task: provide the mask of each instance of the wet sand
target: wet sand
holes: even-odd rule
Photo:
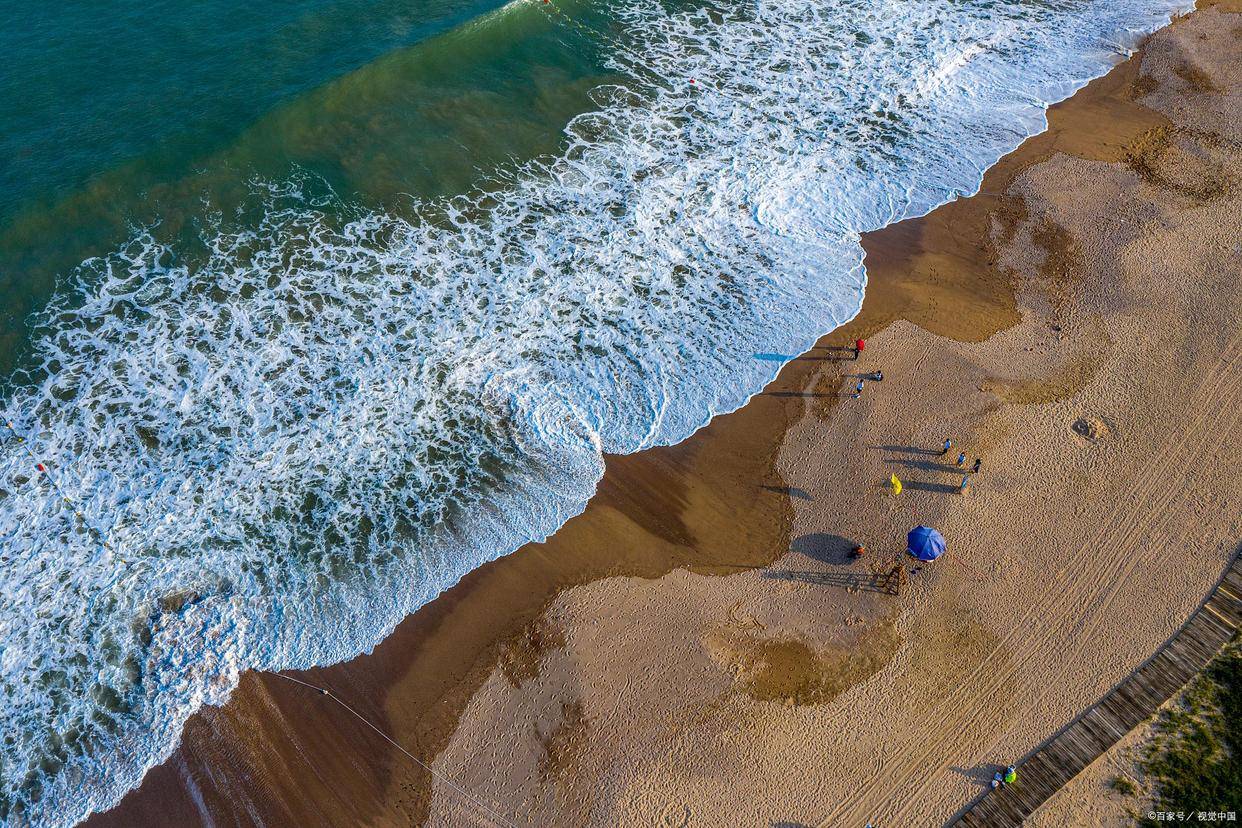
[[[861,316],[788,365],[764,393],[679,446],[608,459],[607,473],[588,509],[548,540],[481,568],[402,624],[372,655],[297,675],[350,706],[275,675],[247,674],[229,704],[193,717],[177,752],[119,805],[90,824],[470,825],[918,825],[943,823],[977,792],[993,768],[1034,747],[1146,657],[1183,620],[1214,581],[1242,533],[1232,475],[1242,457],[1236,430],[1242,383],[1241,149],[1242,16],[1213,7],[1159,32],[1142,53],[1051,111],[1049,128],[989,170],[980,193],[865,238],[869,284]],[[937,525],[951,541],[950,555],[910,576],[901,596],[890,594],[882,577],[900,557],[905,530],[919,522]],[[948,436],[985,462],[966,495],[956,491],[961,475],[935,448]],[[857,402],[845,394],[856,368],[886,372]],[[870,342],[860,362],[846,361],[844,346],[860,335]],[[907,487],[896,499],[883,486],[895,471]],[[858,542],[869,551],[855,562],[845,555]]]

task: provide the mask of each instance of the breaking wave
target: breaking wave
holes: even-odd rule
[[[569,123],[562,155],[518,168],[500,188],[387,215],[304,193],[301,179],[255,188],[263,219],[240,227],[221,220],[203,238],[210,253],[194,266],[144,232],[111,254],[84,262],[38,321],[32,367],[15,377],[2,407],[16,434],[0,446],[0,698],[0,818],[12,825],[66,825],[114,802],[173,749],[185,719],[199,707],[224,701],[244,669],[304,667],[341,660],[372,648],[406,615],[480,564],[547,535],[583,508],[603,470],[602,456],[681,441],[715,414],[737,408],[775,373],[758,352],[796,353],[858,312],[865,280],[858,234],[922,212],[977,186],[986,167],[1044,125],[1044,107],[1104,71],[1129,44],[1187,3],[1047,0],[781,0],[679,9],[639,0],[606,9],[611,65],[626,82],[595,90],[596,110]],[[551,7],[522,1],[510,13],[549,14],[557,26],[581,25]]]

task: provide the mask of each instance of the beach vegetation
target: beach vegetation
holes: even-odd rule
[[[1144,761],[1144,770],[1155,786],[1154,811],[1188,813],[1234,811],[1242,809],[1242,647],[1236,639],[1200,673],[1180,700],[1161,715]],[[1156,826],[1156,820],[1149,816],[1139,821],[1142,826]]]

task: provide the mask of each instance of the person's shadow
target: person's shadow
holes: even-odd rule
[[[768,491],[789,496],[808,501],[813,499],[811,495],[803,489],[796,487],[763,485],[761,488]]]
[[[965,473],[968,469],[966,465],[960,466],[953,462],[942,462],[899,458],[888,460],[888,464],[897,466],[912,470],[956,474]]]
[[[854,360],[854,350],[852,346],[847,346],[827,345],[821,346],[817,345],[812,347],[808,353],[801,356],[797,359],[804,361],[832,361],[837,362],[850,361]],[[813,351],[823,351],[827,353],[822,356],[814,355]]]
[[[947,453],[938,448],[929,448],[917,446],[901,445],[880,445],[871,447],[884,451],[917,455],[932,456],[943,456]]]

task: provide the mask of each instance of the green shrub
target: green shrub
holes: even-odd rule
[[[1235,639],[1194,681],[1180,704],[1165,713],[1158,725],[1144,763],[1145,770],[1155,783],[1156,799],[1154,810],[1192,813],[1199,812],[1242,811],[1242,650]],[[1166,824],[1144,817],[1140,824],[1146,827]]]

